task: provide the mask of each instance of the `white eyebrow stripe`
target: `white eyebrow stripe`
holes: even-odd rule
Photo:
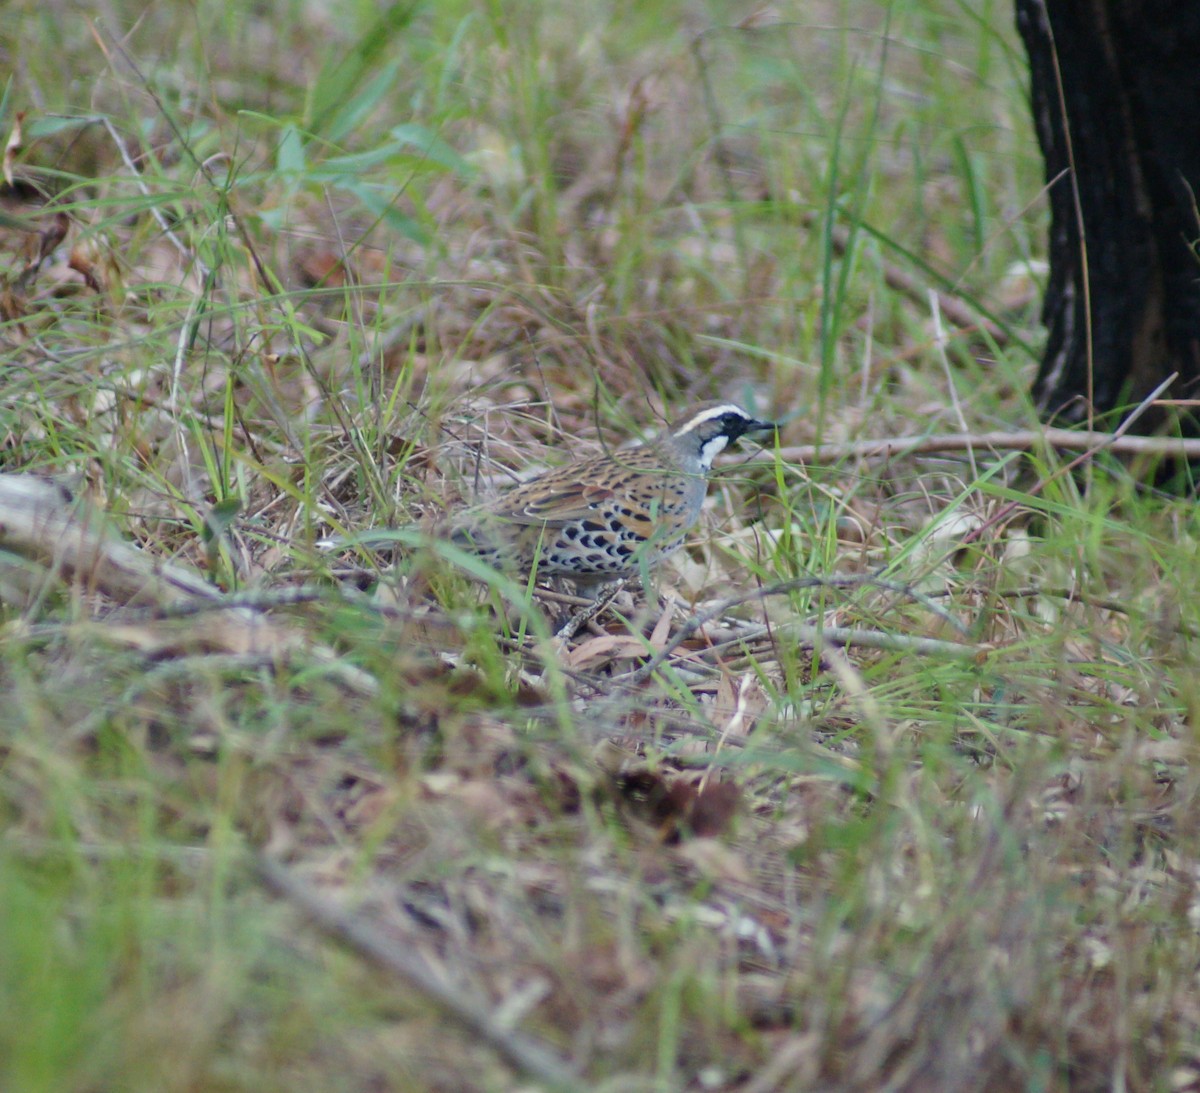
[[[704,423],[726,414],[731,413],[749,421],[749,415],[740,407],[734,404],[724,404],[704,410],[697,414],[676,432],[675,436],[683,436]]]

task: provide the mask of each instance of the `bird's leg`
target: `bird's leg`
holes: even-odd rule
[[[564,643],[574,638],[582,628],[604,611],[626,586],[628,578],[620,578],[601,586],[592,602],[575,612],[555,634],[556,641]]]

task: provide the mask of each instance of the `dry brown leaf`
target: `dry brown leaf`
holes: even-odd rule
[[[454,772],[431,772],[420,779],[420,787],[425,798],[445,801],[486,829],[492,830],[516,825],[521,822],[520,812],[515,801],[502,792],[493,779],[465,778]]]
[[[96,293],[102,293],[102,286],[99,268],[99,254],[94,240],[90,238],[80,238],[71,249],[68,261],[69,268],[80,274],[89,288]]]
[[[606,738],[599,743],[592,752],[592,759],[600,770],[611,776],[617,776],[621,770],[638,759],[638,755],[636,751],[610,738]]]
[[[45,261],[54,251],[66,236],[70,223],[69,219],[65,213],[59,212],[52,216],[47,226],[38,231],[27,235],[21,248],[24,266],[13,280],[13,301],[5,308],[16,307],[24,313],[24,295],[40,271]]]
[[[369,828],[380,822],[385,815],[396,807],[400,794],[394,786],[366,785],[340,810],[343,821],[350,830],[359,830]]]
[[[689,832],[698,837],[712,837],[727,830],[741,802],[741,789],[733,782],[723,782],[713,779],[696,783],[681,777],[668,786],[667,799],[678,821],[685,825]]]
[[[353,272],[347,268],[342,259],[333,251],[323,250],[310,253],[303,257],[299,264],[300,275],[307,287],[341,287],[353,280]]]
[[[717,689],[713,702],[712,714],[715,720],[721,721],[726,720],[733,715],[736,709],[738,694],[735,689],[733,677],[727,672],[723,672],[718,682]]]
[[[71,251],[68,262],[69,267],[83,276],[89,288],[98,293],[105,293],[113,305],[118,307],[124,302],[125,292],[124,281],[119,262],[113,249],[104,240],[94,236],[80,237]]]
[[[458,783],[453,792],[453,798],[465,813],[486,829],[495,830],[515,825],[522,819],[516,803],[506,795],[494,781],[472,778]]]
[[[14,164],[17,156],[23,148],[23,123],[25,116],[25,111],[18,111],[15,115],[13,126],[6,144],[3,159],[3,175],[6,182],[10,187],[15,187]]]
[[[687,841],[678,847],[676,853],[706,876],[726,883],[749,884],[752,879],[746,867],[742,852],[713,838],[699,837]]]
[[[24,293],[19,294],[13,291],[10,285],[5,284],[0,287],[0,320],[10,323],[18,323],[26,314]],[[22,327],[21,334],[25,337],[25,331]]]
[[[672,606],[669,602],[654,627],[650,639],[650,647],[654,653],[661,652],[665,647],[670,631],[671,618],[673,613]]]
[[[761,713],[770,705],[770,701],[757,676],[747,672],[737,683],[727,672],[720,679],[714,699],[711,714],[714,724],[720,728],[723,740],[744,738],[749,734]]]
[[[70,220],[66,213],[59,211],[54,214],[49,225],[40,231],[37,238],[38,250],[35,265],[40,268],[41,264],[46,260],[61,243],[66,236],[70,226]]]
[[[664,842],[678,842],[683,836],[712,837],[727,830],[740,804],[742,790],[735,784],[694,772],[687,773],[643,767],[622,772],[614,780],[622,796],[657,827]]]
[[[567,665],[574,669],[594,666],[601,663],[622,658],[631,658],[645,655],[647,651],[645,640],[626,634],[607,634],[594,637],[582,643],[570,652],[567,657]]]

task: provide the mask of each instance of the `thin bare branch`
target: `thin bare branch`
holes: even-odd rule
[[[1001,451],[1030,451],[1045,447],[1062,451],[1080,451],[1091,453],[1104,449],[1123,454],[1185,459],[1200,459],[1200,439],[1127,435],[1120,431],[1110,433],[1084,432],[1058,428],[882,438],[848,442],[789,446],[757,453],[749,462],[770,461],[777,457],[787,462],[814,464],[829,464],[848,459],[890,459],[904,456],[985,450]]]

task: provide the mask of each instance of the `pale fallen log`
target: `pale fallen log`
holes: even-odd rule
[[[85,501],[76,498],[55,481],[31,474],[0,474],[0,550],[15,554],[49,570],[62,579],[103,595],[121,604],[139,606],[166,606],[197,599],[217,600],[222,592],[188,569],[155,558],[115,536],[104,514]],[[9,564],[7,577],[16,572]]]

